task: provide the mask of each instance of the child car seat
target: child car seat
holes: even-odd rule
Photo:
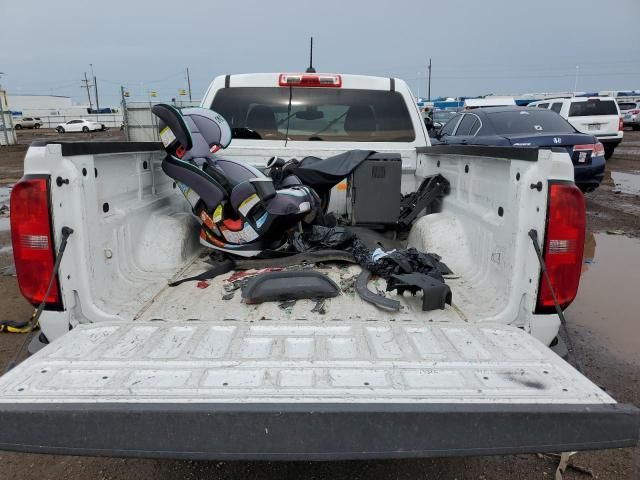
[[[170,105],[158,103],[151,110],[159,119],[160,137],[167,153],[162,165],[163,171],[174,179],[201,223],[200,242],[205,246],[242,256],[255,256],[265,249],[275,249],[281,247],[285,241],[287,231],[293,227],[302,219],[314,216],[319,204],[318,196],[311,188],[303,185],[293,177],[288,180],[286,187],[276,190],[271,179],[252,166],[242,161],[217,157],[212,154],[228,146],[232,136],[230,127],[224,118],[216,112],[202,108],[188,108],[181,111]]]

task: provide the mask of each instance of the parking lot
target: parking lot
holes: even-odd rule
[[[640,405],[640,351],[637,347],[637,312],[640,308],[636,287],[640,282],[640,132],[627,131],[623,142],[608,163],[605,179],[599,189],[587,195],[588,231],[580,292],[577,299],[567,312],[569,331],[576,349],[575,357],[584,369],[587,376],[621,402]],[[509,478],[530,479],[553,478],[558,459],[551,455],[528,455],[412,460],[306,463],[208,462],[80,457],[1,453],[3,478],[40,479],[68,478],[73,479],[97,478],[114,479],[147,478],[161,479],[204,478],[367,478],[467,478],[480,479]],[[35,140],[122,140],[124,135],[118,130],[85,134],[68,134],[61,136],[52,130],[19,132],[19,145],[0,149],[0,302],[3,318],[10,320],[25,320],[33,310],[20,295],[12,268],[8,212],[2,205],[6,204],[11,186],[22,176],[22,160],[28,144]],[[592,478],[611,479],[640,478],[640,449],[624,449],[574,455],[571,462],[577,468],[569,468],[563,478],[572,479]],[[13,360],[25,336],[2,333],[0,337],[0,364],[3,369]]]

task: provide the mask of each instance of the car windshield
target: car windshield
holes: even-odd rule
[[[434,111],[433,114],[433,118],[434,122],[445,123],[455,115],[455,112],[443,111]]]
[[[618,115],[618,110],[615,101],[611,100],[589,99],[590,100],[578,102],[572,102],[569,111],[569,117],[586,116],[611,115]]]
[[[401,94],[393,91],[386,91],[328,88],[236,87],[218,90],[210,108],[221,114],[231,125],[234,138],[249,139],[285,139],[287,135],[290,140],[409,142],[416,139],[411,117]],[[289,111],[289,97],[291,93],[291,107]]]
[[[575,129],[565,120],[553,111],[540,109],[529,109],[525,110],[488,113],[489,118],[494,127],[496,134],[502,135],[515,134],[534,134],[543,132],[560,133],[574,133]]]

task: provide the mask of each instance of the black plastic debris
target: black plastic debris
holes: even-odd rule
[[[303,232],[296,232],[291,235],[289,240],[292,247],[298,252],[305,252],[313,250],[328,249],[345,250],[350,248],[355,238],[354,234],[344,227],[328,227],[315,225]]]
[[[428,311],[438,309],[444,309],[446,304],[451,305],[452,299],[452,294],[449,286],[445,284],[440,280],[428,275],[417,273],[392,275],[387,284],[387,291],[391,291],[396,290],[399,295],[403,295],[407,291],[414,295],[422,289],[423,295],[422,311]]]
[[[414,248],[385,251],[375,248],[370,239],[366,244],[356,233],[345,227],[333,227],[313,226],[301,232],[296,232],[290,236],[290,243],[298,252],[312,252],[321,249],[340,249],[350,253],[363,270],[356,282],[355,289],[359,296],[365,301],[381,308],[396,311],[400,310],[400,302],[370,291],[367,286],[369,280],[373,274],[389,281],[394,275],[415,274],[429,277],[440,285],[445,285],[443,276],[453,272],[441,261],[441,257],[435,254],[421,252]],[[430,299],[424,306],[431,306]]]
[[[326,314],[326,300],[324,299],[318,299],[315,304],[311,311],[313,313],[318,313],[318,314],[322,315]]]
[[[377,306],[381,308],[393,311],[399,311],[401,306],[399,301],[386,298],[385,296],[375,293],[368,289],[368,283],[371,278],[371,272],[366,269],[362,269],[362,270],[356,281],[355,288],[356,291],[362,300]]]
[[[374,256],[372,251],[357,239],[353,244],[352,252],[358,264],[372,272],[372,273],[385,279],[389,279],[393,275],[409,273],[419,273],[431,276],[436,279],[444,282],[442,275],[452,273],[450,269],[441,261],[441,257],[435,254],[421,252],[414,248],[393,251],[385,253],[381,256]]]
[[[450,185],[447,179],[438,173],[437,175],[427,177],[423,180],[417,191],[411,193],[403,196],[400,205],[400,213],[398,221],[398,226],[402,229],[408,228],[423,210],[427,214],[439,211],[442,199],[446,195],[450,192]]]
[[[336,297],[340,292],[339,287],[325,275],[314,271],[304,270],[300,271],[287,271],[269,272],[257,275],[249,279],[242,287],[241,295],[246,304],[255,304],[270,301],[284,301],[302,299],[314,299]]]

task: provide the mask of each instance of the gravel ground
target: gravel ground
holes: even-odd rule
[[[589,237],[585,254],[586,262],[578,298],[567,312],[569,331],[575,347],[575,356],[589,377],[619,401],[640,405],[640,355],[633,340],[637,338],[636,313],[640,308],[634,272],[640,271],[640,241],[633,237],[640,237],[640,195],[623,192],[633,190],[634,176],[619,184],[617,173],[640,174],[640,132],[627,131],[623,142],[608,163],[605,180],[599,189],[587,195]],[[336,462],[198,462],[185,461],[57,456],[30,454],[0,453],[1,478],[39,479],[193,479],[197,478],[228,479],[279,478],[360,479],[392,478],[403,479],[553,479],[557,461],[556,457],[544,455],[523,455],[410,460]],[[578,469],[567,469],[564,479],[640,479],[640,448],[578,453],[571,461]],[[30,316],[31,308],[20,296],[14,276],[0,276],[0,310],[6,319],[21,320]],[[25,147],[0,147],[0,203],[6,188],[20,177]],[[20,335],[0,334],[0,366],[4,367],[13,357],[24,337]],[[10,251],[5,248],[9,242],[8,232],[0,230],[0,269],[11,265]],[[118,130],[101,133],[77,136],[67,135],[63,139],[121,140]],[[21,143],[27,144],[36,137],[59,138],[54,132],[26,131],[20,133]]]

